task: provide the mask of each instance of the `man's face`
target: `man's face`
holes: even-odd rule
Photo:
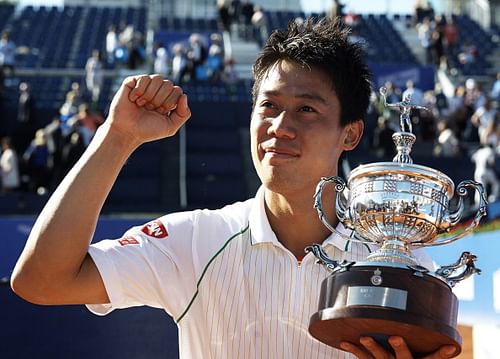
[[[329,80],[323,72],[317,69],[310,69],[293,62],[281,61],[270,68],[261,83],[253,110],[250,129],[252,158],[258,174],[265,187],[273,191],[284,194],[292,194],[297,191],[313,191],[320,178],[337,174],[338,159],[343,151],[354,148],[358,142],[363,128],[362,124],[353,127],[357,138],[354,142],[348,140],[352,134],[351,126],[340,126],[340,102]]]

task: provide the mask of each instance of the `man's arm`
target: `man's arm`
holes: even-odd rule
[[[143,143],[174,135],[191,115],[187,102],[187,97],[180,88],[156,75],[152,76],[132,76],[125,80],[112,101],[108,118],[99,128],[94,138],[81,158],[61,183],[49,200],[36,221],[25,247],[14,269],[10,284],[16,293],[30,302],[41,304],[66,304],[107,303],[109,300],[101,278],[93,261],[87,252],[93,235],[100,211],[123,165],[136,148]]]

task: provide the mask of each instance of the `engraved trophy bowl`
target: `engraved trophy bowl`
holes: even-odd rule
[[[443,345],[450,344],[455,346],[457,355],[461,350],[461,337],[456,329],[458,308],[458,301],[451,288],[458,282],[480,271],[474,264],[476,257],[465,251],[455,263],[441,267],[434,271],[421,265],[411,252],[415,248],[448,244],[463,237],[472,231],[486,213],[486,201],[483,186],[479,183],[469,180],[460,182],[456,189],[452,180],[440,171],[413,163],[410,153],[416,137],[412,132],[410,113],[412,109],[426,109],[411,104],[409,95],[402,102],[385,106],[399,111],[401,130],[393,135],[397,153],[392,162],[373,163],[359,166],[351,172],[346,183],[342,178],[335,176],[323,178],[317,186],[314,205],[321,220],[329,230],[351,241],[361,242],[378,248],[362,262],[340,262],[330,259],[319,244],[305,249],[312,252],[331,273],[323,282],[317,312],[311,317],[309,331],[313,337],[331,346],[339,348],[342,341],[358,343],[361,336],[370,336],[389,349],[387,340],[390,335],[402,335],[414,355],[425,355],[433,352]],[[322,191],[327,184],[334,184],[336,193],[336,213],[339,220],[346,228],[353,230],[353,236],[349,237],[337,231],[327,220],[322,209]],[[480,202],[473,220],[463,231],[450,237],[440,236],[455,226],[462,218],[464,207],[464,198],[470,187],[479,193]],[[457,207],[454,211],[450,211],[450,202],[455,192],[459,197]],[[385,88],[380,91],[385,102]]]

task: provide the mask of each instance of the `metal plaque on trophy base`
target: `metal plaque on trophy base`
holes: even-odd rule
[[[398,151],[392,162],[373,163],[359,166],[351,172],[347,182],[336,176],[323,178],[318,185],[315,197],[315,206],[320,218],[328,229],[349,240],[380,247],[362,262],[336,261],[329,258],[320,245],[309,246],[306,250],[314,253],[318,259],[332,273],[323,281],[319,300],[318,311],[310,319],[309,330],[312,336],[328,345],[339,348],[342,341],[358,344],[361,336],[370,336],[389,349],[387,338],[393,335],[402,336],[414,355],[424,355],[436,351],[443,345],[453,345],[456,349],[455,355],[461,352],[461,337],[457,330],[458,301],[451,289],[456,283],[480,271],[475,265],[476,256],[465,251],[456,262],[433,271],[422,266],[410,251],[416,248],[448,244],[463,237],[472,231],[486,213],[486,203],[483,186],[479,183],[469,180],[461,182],[455,190],[453,181],[440,171],[413,163],[410,153],[416,137],[412,132],[410,110],[423,107],[411,105],[409,95],[402,102],[385,106],[400,111],[401,132],[397,132],[392,136]],[[325,217],[322,207],[322,194],[324,185],[335,184],[337,217],[344,226],[354,231],[354,237],[347,237],[335,229]],[[472,222],[461,232],[451,237],[438,236],[448,231],[461,220],[468,188],[473,188],[479,193],[480,203]],[[450,212],[449,205],[455,191],[459,197],[456,211]],[[385,88],[380,91],[385,101]]]

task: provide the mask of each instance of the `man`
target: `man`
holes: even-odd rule
[[[88,58],[85,67],[85,78],[87,90],[88,90],[92,101],[95,105],[98,102],[103,85],[104,79],[104,65],[101,51],[97,49],[93,49],[91,57]]]
[[[26,82],[21,82],[19,85],[19,93],[17,117],[17,121],[13,136],[14,147],[18,153],[22,154],[26,150],[30,143],[35,131],[34,126],[36,122],[36,104],[31,90],[31,86]]]
[[[12,76],[14,74],[15,64],[16,45],[12,39],[11,40],[11,35],[10,31],[6,31],[1,34],[0,40],[0,68],[3,70],[4,74]]]
[[[363,131],[362,118],[368,106],[370,93],[369,75],[358,46],[349,44],[346,31],[340,23],[307,21],[302,27],[292,22],[287,32],[274,32],[254,66],[253,110],[250,127],[252,157],[262,184],[255,198],[227,206],[219,210],[201,210],[166,215],[143,226],[130,229],[120,239],[103,241],[88,248],[101,207],[121,168],[134,149],[145,142],[173,135],[190,116],[186,95],[169,81],[164,81],[158,76],[139,76],[126,79],[112,102],[109,118],[98,130],[88,149],[51,198],[34,227],[24,251],[13,273],[12,286],[17,293],[32,302],[45,304],[92,303],[88,308],[101,315],[117,308],[144,305],[164,308],[178,324],[181,358],[348,358],[353,356],[325,345],[310,336],[307,331],[310,315],[316,311],[320,285],[328,273],[311,254],[304,255],[304,247],[320,242],[330,257],[337,259],[363,259],[367,254],[365,246],[331,234],[320,221],[313,207],[313,194],[320,177],[337,174],[337,163],[342,152],[356,148]],[[344,343],[346,350],[362,358],[383,357],[388,354],[372,338],[362,338],[360,343]],[[390,341],[399,358],[411,358],[402,338],[393,336]],[[325,208],[333,208],[334,197],[332,189],[324,198]],[[446,347],[428,358],[448,358]],[[330,223],[336,223],[333,213],[328,213]]]

